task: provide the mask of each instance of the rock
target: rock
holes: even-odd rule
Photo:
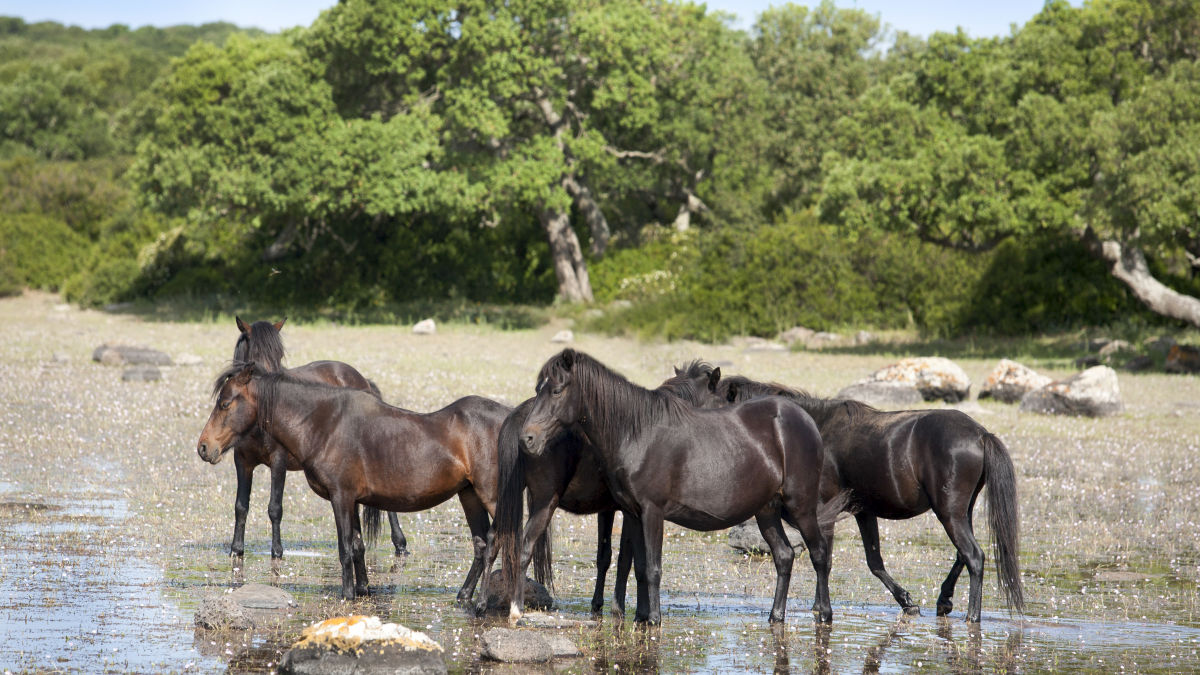
[[[1155,338],[1148,338],[1143,344],[1150,353],[1165,357],[1169,352],[1171,348],[1177,344],[1175,340],[1168,336],[1159,336]]]
[[[1053,380],[1021,364],[1007,359],[1002,359],[986,378],[978,394],[979,399],[992,398],[1005,403],[1018,403],[1025,394],[1035,389],[1039,389],[1049,384]]]
[[[942,400],[948,403],[955,403],[969,397],[970,381],[966,374],[957,364],[943,357],[916,357],[905,359],[882,369],[855,384],[882,382],[905,385],[916,388],[926,401]]]
[[[728,541],[729,546],[737,550],[756,555],[770,555],[771,551],[753,518],[729,528]],[[789,542],[797,553],[806,549],[802,536],[799,531],[784,522],[784,530]]]
[[[1151,356],[1145,355],[1141,355],[1135,357],[1124,364],[1123,369],[1129,372],[1143,372],[1154,367],[1154,360]]]
[[[1127,341],[1119,340],[1112,340],[1099,349],[1098,353],[1101,358],[1108,359],[1113,355],[1121,351],[1128,351],[1132,350],[1132,346]]]
[[[447,673],[443,647],[424,634],[394,623],[383,623],[378,617],[358,615],[332,618],[313,625],[305,629],[300,640],[285,653],[280,663],[279,673],[311,674],[315,675],[383,673]]]
[[[777,336],[780,341],[790,345],[796,342],[807,342],[808,339],[815,334],[815,331],[801,326],[795,326]]]
[[[548,628],[592,628],[598,626],[597,620],[589,619],[580,619],[568,618],[556,613],[549,613],[541,611],[531,611],[523,614],[517,625],[521,627]]]
[[[1092,355],[1085,355],[1074,360],[1075,367],[1085,369],[1101,365],[1101,360],[1098,356]]]
[[[182,354],[175,359],[175,364],[179,366],[198,366],[203,364],[203,358],[194,354]]]
[[[69,363],[71,359],[67,354],[60,352],[54,352],[52,356],[52,362],[60,364]]]
[[[550,647],[554,658],[571,658],[581,656],[582,654],[578,647],[571,640],[565,636],[557,634],[550,634],[545,637]]]
[[[1200,372],[1200,348],[1188,345],[1175,344],[1171,346],[1167,353],[1164,371],[1170,373],[1195,373]]]
[[[875,341],[875,336],[871,333],[865,330],[861,330],[856,332],[852,342],[857,346],[869,344]]]
[[[552,596],[545,586],[527,576],[525,580],[524,603],[526,608],[536,610],[545,610],[553,608],[554,604]],[[508,611],[510,600],[507,591],[503,586],[503,570],[497,569],[492,572],[488,585],[487,610]]]
[[[810,348],[814,348],[819,349],[828,346],[840,343],[843,339],[840,334],[828,332],[818,332],[813,335],[806,341],[806,345]]]
[[[853,384],[840,390],[835,398],[856,400],[878,408],[905,408],[922,403],[925,399],[920,391],[911,385],[883,382]]]
[[[161,372],[157,367],[150,365],[139,365],[125,369],[122,374],[122,380],[127,382],[134,381],[148,382],[151,381],[159,381],[162,377]]]
[[[436,334],[436,326],[435,322],[431,317],[418,322],[413,326],[412,331],[414,334],[421,335],[431,335]]]
[[[1095,417],[1113,415],[1125,410],[1120,395],[1117,374],[1111,367],[1101,365],[1093,367],[1066,379],[1053,382],[1039,389],[1028,392],[1021,400],[1020,410],[1024,412]]]
[[[195,624],[209,629],[245,629],[275,623],[287,617],[288,611],[297,605],[289,593],[278,588],[261,584],[246,584],[232,591],[208,594],[203,598],[195,616]]]
[[[502,628],[493,628],[484,632],[482,636],[483,647],[482,656],[488,659],[505,662],[545,662],[554,658],[554,651],[547,639],[537,632],[529,630]]]
[[[204,596],[194,618],[194,624],[203,628],[218,630],[245,630],[250,628],[255,624],[247,611],[227,594],[214,594]]]
[[[127,345],[111,343],[105,343],[94,350],[92,360],[107,365],[140,365],[171,366],[172,362],[168,354],[143,346]]]
[[[574,338],[573,332],[570,330],[560,330],[549,340],[553,343],[568,343],[573,342]]]

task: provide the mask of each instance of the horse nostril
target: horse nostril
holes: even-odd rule
[[[527,434],[522,435],[521,441],[524,448],[528,449],[533,444],[534,438],[533,434]]]
[[[204,443],[200,443],[198,446],[198,452],[201,457],[205,457],[207,454],[207,445]]]

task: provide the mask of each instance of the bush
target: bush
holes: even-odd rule
[[[88,241],[60,220],[39,214],[0,214],[0,249],[4,256],[3,264],[11,283],[54,291],[58,290],[66,279],[79,267],[80,261],[86,257],[89,247]]]

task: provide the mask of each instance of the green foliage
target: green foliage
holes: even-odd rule
[[[48,290],[58,290],[78,266],[88,249],[89,242],[61,221],[43,215],[33,214],[0,214],[0,250],[4,254],[0,262],[7,270],[0,277],[7,277],[11,283]]]

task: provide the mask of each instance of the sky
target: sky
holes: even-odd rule
[[[146,25],[162,26],[226,21],[245,27],[255,27],[273,32],[298,25],[309,26],[324,9],[336,4],[336,0],[208,0],[202,2],[182,2],[175,0],[0,0],[0,15],[17,16],[28,22],[47,20],[89,28],[102,28],[118,22],[134,28]],[[960,26],[972,37],[1008,36],[1011,24],[1022,25],[1042,8],[1045,0],[835,0],[835,5],[845,8],[858,8],[877,15],[894,29],[925,36],[937,31],[953,31]],[[749,28],[762,9],[783,3],[766,0],[711,0],[705,4],[710,8],[738,15],[737,27]],[[796,4],[815,5],[816,0]],[[1080,0],[1071,0],[1076,7]]]

